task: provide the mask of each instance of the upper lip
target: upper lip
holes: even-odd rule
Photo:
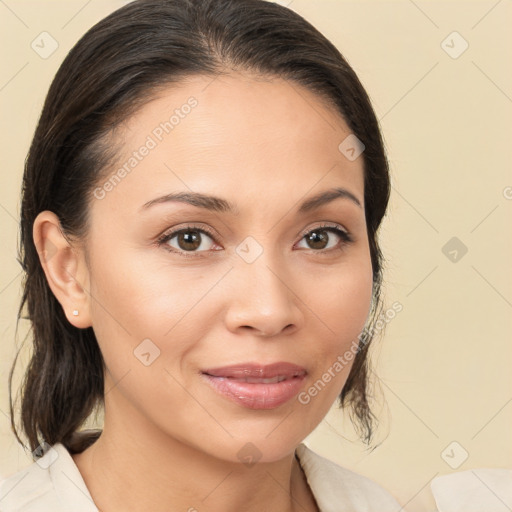
[[[295,364],[287,362],[277,362],[272,364],[264,365],[258,363],[246,362],[223,367],[211,368],[201,371],[212,376],[230,378],[265,378],[282,377],[291,378],[297,376],[302,376],[307,373],[304,368]]]

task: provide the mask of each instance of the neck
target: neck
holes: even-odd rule
[[[99,511],[113,512],[120,510],[127,512],[149,509],[153,512],[168,512],[172,510],[193,512],[206,509],[210,512],[260,511],[299,512],[316,512],[318,509],[303,472],[293,453],[280,460],[251,465],[219,459],[167,435],[156,429],[150,432],[133,422],[126,428],[111,422],[106,410],[103,432],[97,441],[82,453],[72,456]]]

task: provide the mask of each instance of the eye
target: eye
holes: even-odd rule
[[[215,244],[214,234],[207,227],[200,228],[196,226],[185,226],[187,227],[168,232],[162,235],[157,241],[157,246],[164,246],[169,252],[176,253],[181,256],[187,257],[202,256],[196,253],[208,252],[212,250],[216,251],[221,249],[211,249]],[[310,246],[305,249],[312,249],[313,251],[321,254],[326,253],[331,253],[331,250],[343,249],[347,245],[353,242],[353,238],[348,232],[336,225],[329,225],[325,224],[307,232],[302,236],[301,241],[304,241]]]
[[[200,228],[192,226],[186,226],[188,227],[166,233],[159,238],[157,242],[159,246],[166,245],[167,250],[171,252],[175,252],[186,257],[190,256],[185,253],[193,253],[211,250],[211,244],[204,240],[206,238],[213,242],[213,234],[209,232],[206,228]]]
[[[347,245],[353,241],[353,239],[349,233],[335,225],[323,225],[309,231],[302,237],[301,241],[305,240],[309,247],[307,247],[315,250],[315,252],[322,252],[326,251],[330,253],[330,249],[343,249],[345,245]],[[336,248],[336,237],[341,240],[341,244]],[[335,236],[333,241],[331,240],[332,236],[329,234],[334,234]]]

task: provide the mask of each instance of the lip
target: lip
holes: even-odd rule
[[[278,376],[283,376],[290,378],[296,375],[305,374],[306,370],[302,367],[288,362],[277,362],[272,364],[264,365],[258,363],[248,362],[246,363],[240,363],[228,366],[202,370],[202,372],[212,376],[229,378],[242,379],[247,377],[258,378],[272,378]]]
[[[251,409],[270,409],[278,407],[297,395],[308,372],[302,367],[288,362],[279,362],[268,365],[248,362],[234,365],[203,370],[200,374],[210,386],[217,392],[238,404]],[[272,379],[272,382],[265,382],[264,379]]]

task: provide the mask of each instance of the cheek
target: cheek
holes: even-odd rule
[[[371,263],[368,257],[354,258],[353,264],[348,264],[331,275],[323,277],[308,296],[311,301],[311,308],[318,318],[324,321],[334,343],[338,348],[342,348],[345,344],[358,336],[364,327],[369,313],[372,298],[373,280]]]
[[[173,322],[185,314],[188,302],[194,298],[194,289],[185,279],[185,274],[178,269],[173,270],[161,259],[156,261],[144,255],[143,251],[138,251],[128,247],[123,251],[121,243],[116,251],[107,241],[101,257],[97,256],[92,260],[91,292],[92,298],[93,322],[99,325],[105,325],[120,332],[122,338],[133,336],[133,342],[140,337],[161,336],[173,326]]]
[[[332,301],[329,310],[333,324],[333,330],[343,334],[342,339],[352,338],[359,335],[365,324],[369,313],[372,297],[372,277],[370,268],[370,272],[354,272],[347,275],[335,286],[331,292]]]
[[[117,250],[115,258],[103,257],[94,258],[91,265],[91,306],[94,330],[107,367],[116,381],[130,370],[130,380],[141,379],[141,387],[150,387],[171,378],[165,370],[179,375],[182,370],[181,365],[201,339],[207,336],[211,323],[204,318],[219,319],[214,314],[215,304],[205,296],[225,272],[226,268],[219,268],[209,273],[199,269],[195,270],[170,262],[160,255],[145,258],[132,249]],[[114,253],[105,240],[103,255]],[[153,381],[147,379],[148,375],[154,375],[155,370],[160,372]]]
[[[315,378],[328,383],[329,391],[323,393],[327,403],[334,398],[341,390],[353,364],[359,341],[359,337],[365,326],[371,306],[373,278],[371,264],[366,258],[357,259],[355,264],[346,266],[342,271],[337,271],[335,276],[326,276],[317,282],[313,292],[308,294],[306,303],[311,310],[313,321],[317,329],[316,347],[314,357],[316,363],[314,369]]]
[[[107,366],[117,379],[136,363],[138,368],[141,362],[137,358],[138,352],[147,353],[143,348],[148,348],[152,357],[164,348],[161,344],[166,340],[172,340],[172,335],[166,335],[186,312],[187,303],[186,292],[187,288],[177,279],[162,279],[162,271],[150,268],[142,257],[137,257],[128,251],[124,254],[118,250],[114,257],[95,257],[91,263],[91,311],[93,327]],[[102,254],[115,254],[105,243],[105,249]]]
[[[198,334],[197,322],[191,323],[187,314],[200,299],[201,291],[184,282],[183,274],[178,271],[171,272],[169,268],[153,268],[141,258],[117,254],[115,264],[107,259],[95,261],[91,281],[93,327],[107,368],[105,392],[111,409],[123,407],[126,413],[132,415],[127,411],[137,411],[147,418],[160,415],[164,423],[172,420],[171,407],[167,412],[162,404],[173,404],[181,406],[187,403],[187,395],[181,384],[183,379],[180,373],[180,362],[186,360],[187,354],[197,342]]]

